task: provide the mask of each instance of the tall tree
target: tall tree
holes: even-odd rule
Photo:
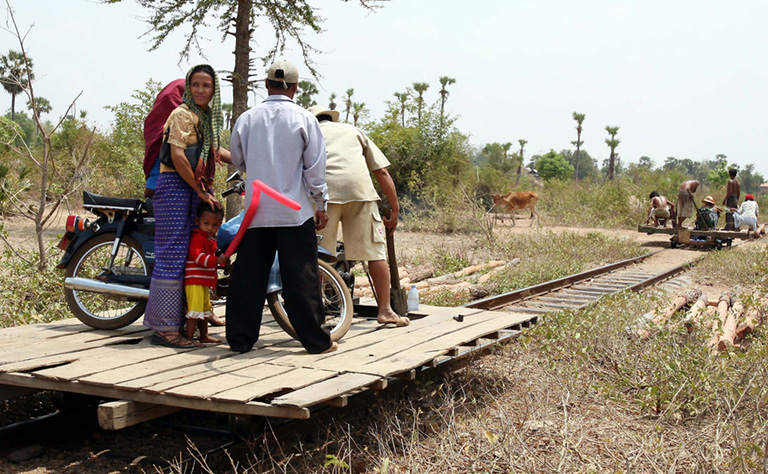
[[[401,93],[395,92],[394,95],[398,99],[400,106],[400,112],[401,124],[404,128],[405,124],[405,114],[407,106],[407,102],[409,98],[409,92],[405,92]]]
[[[15,119],[15,106],[16,96],[22,93],[35,78],[33,71],[33,63],[30,57],[26,61],[23,53],[11,50],[7,55],[0,56],[0,81],[5,89],[11,96],[11,119]]]
[[[264,76],[259,73],[252,73],[251,48],[252,33],[258,25],[253,24],[258,18],[269,24],[274,32],[275,42],[272,48],[260,57],[265,65],[285,51],[287,40],[296,41],[311,75],[316,76],[317,72],[310,56],[318,51],[305,41],[303,36],[306,29],[318,33],[322,32],[321,24],[324,19],[317,14],[317,8],[311,5],[309,0],[272,0],[263,2],[252,0],[134,0],[140,5],[151,12],[147,20],[149,25],[148,35],[152,35],[153,41],[150,50],[156,50],[174,31],[186,29],[185,43],[180,54],[180,62],[188,57],[193,47],[202,52],[200,44],[201,32],[210,22],[210,16],[218,21],[218,28],[225,39],[228,34],[235,37],[234,68],[225,79],[231,82],[233,87],[233,100],[232,123],[248,108],[248,93],[252,86]],[[227,199],[227,218],[234,217],[241,209],[241,200],[234,195]],[[363,8],[372,10],[385,0],[357,0]],[[103,0],[107,3],[119,3],[124,0]],[[233,171],[234,167],[230,166],[228,170]]]
[[[232,120],[233,104],[231,103],[222,103],[222,111],[224,114],[225,124],[226,128],[231,129],[232,125]]]
[[[308,108],[314,105],[317,105],[317,102],[312,97],[319,92],[316,85],[312,82],[307,80],[301,80],[298,84],[298,93],[296,99],[297,104],[304,108]]]
[[[353,103],[353,122],[354,126],[358,126],[359,121],[367,112],[366,105],[363,101],[359,103]]]
[[[337,97],[336,93],[331,93],[329,97],[329,110],[336,110],[337,104],[335,101],[335,100]]]
[[[605,130],[607,131],[611,138],[605,139],[605,143],[609,146],[610,150],[608,177],[609,181],[614,179],[616,156],[615,150],[620,145],[620,140],[616,139],[616,136],[620,127],[616,126],[606,126]]]
[[[516,184],[518,184],[522,173],[522,168],[524,160],[524,147],[527,143],[527,140],[519,139],[518,142],[520,146],[520,150],[519,155],[520,161],[517,168],[516,179]]]
[[[446,86],[454,84],[456,81],[455,79],[446,76],[442,76],[438,79],[441,85],[441,89],[439,92],[441,97],[441,101],[440,116],[442,122],[444,115],[444,105],[447,100],[449,93],[446,89]]]
[[[50,103],[46,98],[42,97],[36,97],[34,107],[33,106],[31,100],[27,100],[27,108],[31,111],[34,116],[35,112],[38,116],[45,113],[46,115],[52,111],[52,107]]]
[[[583,143],[581,139],[582,127],[583,122],[585,119],[585,114],[581,114],[574,111],[572,115],[573,119],[577,122],[577,140],[570,143],[576,146],[575,163],[575,181],[578,181],[579,177],[579,160],[580,148]]]
[[[347,89],[346,94],[342,99],[345,106],[345,111],[346,113],[345,118],[345,122],[349,124],[349,115],[351,112],[354,104],[352,98],[354,94],[354,90],[354,88]]]
[[[417,95],[416,101],[417,101],[418,118],[418,122],[421,123],[423,104],[424,100],[423,95],[429,87],[428,83],[421,82],[413,83],[413,88]]]

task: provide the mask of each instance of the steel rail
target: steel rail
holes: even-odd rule
[[[521,300],[548,293],[554,290],[565,288],[575,284],[615,270],[624,267],[634,264],[650,257],[662,251],[657,249],[657,251],[617,262],[600,267],[528,287],[499,295],[471,302],[464,305],[466,307],[487,310],[496,310]]]

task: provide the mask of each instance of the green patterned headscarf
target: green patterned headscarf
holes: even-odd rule
[[[182,99],[185,104],[198,116],[203,135],[203,141],[201,151],[201,158],[207,166],[209,153],[213,154],[215,163],[219,161],[219,154],[220,140],[223,124],[223,118],[221,104],[219,77],[211,66],[213,73],[214,94],[207,110],[203,111],[195,102],[191,93],[191,89],[190,82],[193,71],[201,66],[210,66],[205,64],[194,66],[189,70],[186,76],[185,88]]]

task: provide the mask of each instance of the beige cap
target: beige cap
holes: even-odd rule
[[[317,105],[315,105],[308,108],[308,111],[316,117],[323,115],[327,115],[330,116],[333,122],[338,122],[340,115],[339,111],[334,110],[330,110],[324,107]]]
[[[706,196],[703,200],[702,198],[702,202],[709,203],[714,205],[715,203],[715,202],[712,196]]]
[[[284,88],[287,89],[289,84],[297,83],[299,79],[298,69],[291,62],[283,60],[278,60],[269,67],[268,72],[267,79],[283,83]]]

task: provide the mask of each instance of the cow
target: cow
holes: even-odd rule
[[[508,209],[511,213],[513,225],[515,225],[515,209],[530,209],[531,213],[531,227],[533,224],[533,217],[535,214],[538,224],[539,220],[539,215],[535,208],[535,204],[538,198],[537,193],[529,191],[527,192],[509,192],[503,195],[494,193],[493,198],[494,207],[500,206],[499,207]]]

